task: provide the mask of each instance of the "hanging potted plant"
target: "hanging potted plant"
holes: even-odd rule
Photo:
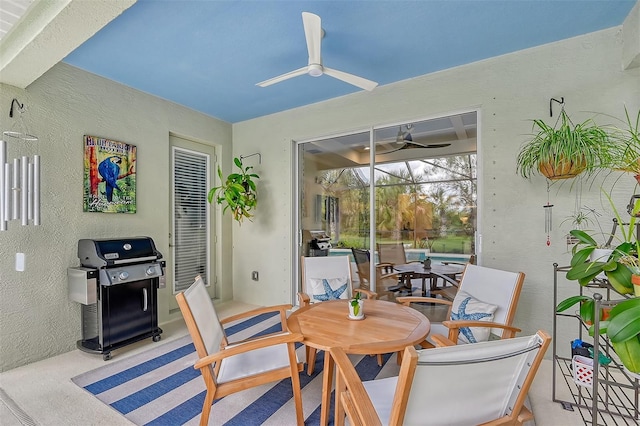
[[[584,172],[590,173],[599,168],[606,167],[611,164],[611,156],[617,154],[618,145],[614,143],[606,128],[598,126],[591,118],[581,123],[574,125],[563,108],[555,126],[551,126],[540,119],[533,120],[533,128],[538,132],[533,134],[531,140],[522,147],[517,158],[517,172],[526,179],[538,173],[552,180],[572,178]]]
[[[211,189],[208,194],[208,200],[211,204],[215,198],[217,204],[224,205],[223,213],[230,209],[234,219],[241,225],[244,218],[250,218],[254,216],[250,212],[255,209],[257,205],[256,185],[253,179],[259,179],[258,175],[254,173],[250,173],[252,166],[243,166],[241,158],[234,158],[234,164],[241,170],[237,173],[232,173],[224,180],[220,166],[218,166],[218,175],[222,183],[221,185]]]
[[[611,158],[611,163],[607,166],[613,170],[633,173],[637,182],[640,183],[640,109],[639,109],[634,122],[625,106],[626,129],[616,129],[613,135],[614,139],[622,146]]]

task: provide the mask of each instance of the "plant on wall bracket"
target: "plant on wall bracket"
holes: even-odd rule
[[[253,179],[259,179],[259,175],[249,172],[254,168],[251,166],[244,166],[241,158],[236,157],[233,162],[241,171],[227,175],[226,181],[223,177],[221,167],[218,165],[218,175],[222,183],[221,185],[211,189],[208,194],[208,199],[209,203],[213,203],[214,197],[217,204],[224,205],[223,213],[230,209],[234,219],[241,225],[244,219],[254,217],[251,213],[257,206],[256,185]]]
[[[517,173],[526,178],[530,178],[534,173],[539,173],[552,180],[572,178],[585,171],[590,173],[599,168],[608,166],[611,162],[611,156],[617,153],[618,146],[609,133],[609,128],[597,126],[591,118],[579,124],[573,124],[563,107],[555,126],[551,126],[540,119],[533,120],[533,128],[537,131],[519,152],[517,159]]]

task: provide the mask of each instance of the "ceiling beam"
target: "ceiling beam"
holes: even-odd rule
[[[24,89],[106,25],[134,4],[137,0],[88,1],[84,0],[60,0],[56,1],[37,1],[0,42],[0,82]]]

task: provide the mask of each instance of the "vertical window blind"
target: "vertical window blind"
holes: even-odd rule
[[[173,229],[174,293],[182,291],[189,287],[197,275],[201,275],[205,283],[209,284],[209,230],[210,224],[207,197],[209,186],[209,155],[174,147],[173,164],[173,175],[174,179],[173,198],[174,202]]]

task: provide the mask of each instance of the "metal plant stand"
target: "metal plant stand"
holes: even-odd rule
[[[554,306],[552,351],[553,349],[553,362],[552,399],[570,410],[578,409],[586,425],[640,425],[639,399],[640,391],[640,380],[625,370],[616,355],[607,337],[599,334],[600,321],[599,316],[595,314],[594,325],[594,338],[588,335],[589,326],[584,323],[577,312],[573,313],[566,312],[558,313],[554,311],[558,303],[558,274],[567,272],[571,267],[560,267],[554,262]],[[573,375],[572,357],[559,354],[570,348],[571,342],[558,341],[559,331],[569,331],[573,329],[576,333],[574,337],[593,345],[593,362],[592,381],[590,385],[577,385]],[[595,312],[600,312],[601,307],[611,307],[624,300],[619,294],[612,290],[607,280],[595,279],[586,288],[594,289]],[[605,356],[612,361],[607,365],[595,361]],[[582,295],[585,287],[575,284]],[[621,299],[611,300],[612,295]]]

